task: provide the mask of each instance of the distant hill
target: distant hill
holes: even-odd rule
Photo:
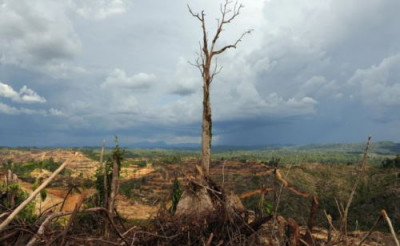
[[[321,143],[319,144],[291,145],[290,144],[274,145],[213,145],[212,150],[217,153],[221,152],[240,151],[267,151],[290,152],[308,152],[312,153],[321,152],[344,153],[349,154],[362,154],[365,148],[365,143]],[[200,151],[200,144],[192,143],[170,144],[160,141],[158,142],[144,142],[125,144],[121,144],[122,147],[128,149],[154,149],[177,150],[183,150]],[[369,153],[373,153],[378,155],[389,156],[400,153],[400,143],[396,143],[391,141],[382,141],[380,142],[372,142],[370,148]],[[50,146],[44,148],[55,149],[53,148],[84,149],[92,149],[94,150],[102,148],[99,146]],[[16,147],[11,149],[36,149],[38,148],[33,146],[31,147]],[[5,146],[1,146],[0,149],[9,148]],[[112,146],[108,146],[108,148],[112,148]]]
[[[293,150],[304,151],[328,151],[341,152],[352,153],[356,154],[359,153],[363,153],[366,143],[353,143],[349,144],[335,143],[329,143],[325,144],[313,144],[294,146],[288,147]],[[396,143],[389,141],[383,141],[379,142],[372,142],[370,147],[369,152],[381,155],[392,155],[400,153],[400,143]]]

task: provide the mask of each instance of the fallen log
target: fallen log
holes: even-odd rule
[[[256,195],[266,192],[272,191],[275,189],[273,188],[259,188],[259,189],[243,193],[239,195],[239,198],[242,199],[250,197]]]

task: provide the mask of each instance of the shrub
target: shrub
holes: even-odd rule
[[[395,158],[391,159],[389,158],[385,158],[382,162],[382,167],[385,168],[400,168],[400,154],[397,154]]]
[[[172,203],[171,207],[169,209],[170,213],[173,214],[175,213],[178,203],[181,197],[183,192],[181,186],[181,185],[178,179],[176,177],[173,182],[172,188],[170,196]]]
[[[53,172],[62,164],[59,162],[55,162],[53,158],[51,158],[41,161],[37,161],[33,160],[23,163],[11,165],[12,168],[8,168],[10,169],[19,176],[23,178],[29,177],[30,174],[33,170],[38,169],[45,169],[51,172]],[[67,171],[62,172],[67,174]]]
[[[0,186],[0,193],[3,194],[7,194],[0,199],[1,208],[2,207],[8,210],[9,209],[14,209],[15,206],[17,206],[28,198],[28,193],[22,190],[19,184],[12,184],[7,186],[5,185]],[[34,202],[30,202],[17,216],[18,219],[26,223],[32,223],[36,221],[37,217],[34,213],[35,209],[35,204]]]
[[[143,168],[147,166],[147,162],[144,160],[138,160],[140,161],[135,161],[134,164],[140,168]]]
[[[269,161],[263,162],[262,163],[262,164],[267,165],[273,167],[278,167],[279,163],[280,165],[281,159],[282,158],[276,157],[272,157]]]

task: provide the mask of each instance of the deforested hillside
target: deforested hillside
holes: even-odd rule
[[[345,206],[360,169],[360,163],[351,164],[347,163],[284,163],[281,158],[275,157],[267,161],[244,160],[242,151],[218,152],[218,159],[213,159],[210,166],[210,178],[215,181],[217,186],[235,192],[248,212],[251,220],[264,216],[277,214],[286,220],[290,217],[297,222],[302,234],[306,234],[305,230],[310,214],[312,197],[316,197],[319,204],[313,227],[313,234],[318,243],[327,242],[330,226],[327,215],[332,218],[331,222],[338,231],[341,215],[338,206]],[[197,154],[193,152],[170,150],[140,150],[141,156],[134,150],[127,150],[126,155],[121,166],[119,192],[116,198],[116,209],[123,220],[124,227],[142,225],[144,230],[153,230],[150,225],[157,222],[161,211],[172,206],[171,196],[176,179],[183,192],[196,174],[193,168],[199,161]],[[400,197],[400,168],[384,168],[380,165],[367,164],[365,174],[357,188],[348,216],[349,242],[359,242],[374,225],[382,208],[389,214],[394,228],[400,228],[400,214],[398,208]],[[49,208],[67,212],[83,202],[85,207],[91,207],[97,201],[96,174],[100,163],[90,159],[96,159],[96,153],[86,152],[76,154],[77,161],[67,176],[61,176],[46,190],[47,196],[43,201],[38,196],[35,200],[34,216],[39,216]],[[48,158],[59,160],[75,155],[73,151],[65,150],[36,150],[32,151],[20,150],[5,150],[2,175],[6,175],[5,167],[10,167],[32,163],[32,159],[41,160]],[[383,221],[374,227],[375,232],[366,242],[382,245],[392,242],[387,225]],[[34,169],[26,179],[18,181],[25,192],[32,192],[37,178],[47,178],[50,173],[47,169]],[[258,238],[253,237],[244,241],[262,244],[266,242],[273,243],[273,220],[258,229]],[[83,172],[77,167],[80,160],[84,163],[96,163],[97,168],[92,166],[92,175],[84,176],[76,172]],[[93,227],[81,218],[81,223],[95,234],[102,226]],[[332,238],[338,232],[332,231]],[[59,165],[55,160],[53,165]]]

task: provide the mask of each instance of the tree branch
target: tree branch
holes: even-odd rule
[[[220,73],[223,67],[222,66],[218,66],[218,61],[219,60],[215,59],[215,64],[214,69],[211,75],[210,83],[211,83],[216,75]]]
[[[237,44],[242,41],[242,39],[245,35],[252,34],[250,33],[254,30],[251,29],[243,33],[242,34],[236,41],[234,44],[229,45],[225,46],[219,50],[215,51],[213,51],[211,55],[213,56],[216,55],[223,53],[224,51],[230,48],[236,48]]]
[[[387,213],[383,208],[380,213],[381,215],[386,221],[389,227],[391,233],[396,244],[396,246],[400,246],[400,244],[397,238],[396,233],[394,229],[390,219],[387,214]]]
[[[196,15],[192,10],[188,4],[187,5],[188,9],[191,15],[201,21],[205,20],[201,18],[199,14],[200,13],[196,13]]]
[[[210,54],[208,50],[208,37],[205,24],[205,14],[203,9],[200,14],[198,13],[195,14],[192,10],[188,4],[187,6],[189,11],[192,16],[198,19],[201,23],[201,25],[203,33],[203,40],[202,51],[204,55],[204,57],[202,57],[203,62],[202,62],[204,65],[204,60],[208,60],[210,56]]]

